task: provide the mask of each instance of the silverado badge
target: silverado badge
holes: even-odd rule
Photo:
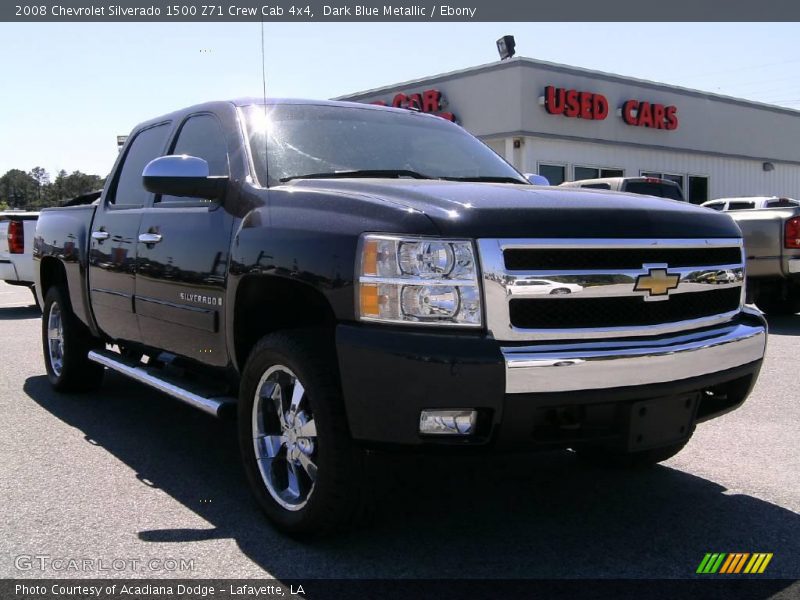
[[[649,268],[646,274],[642,274],[637,277],[635,284],[634,291],[643,292],[647,293],[645,299],[660,297],[664,298],[668,297],[670,291],[675,289],[679,286],[680,274],[669,274],[666,268]]]

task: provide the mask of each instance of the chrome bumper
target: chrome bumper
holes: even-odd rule
[[[615,388],[669,382],[720,372],[762,359],[765,351],[767,332],[765,326],[739,323],[699,332],[663,337],[657,340],[638,340],[571,343],[502,348],[505,361],[506,381],[506,394],[555,392]]]

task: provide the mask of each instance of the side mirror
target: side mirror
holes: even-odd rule
[[[223,197],[226,189],[228,180],[227,176],[210,177],[208,163],[203,159],[186,155],[169,155],[154,159],[145,166],[142,174],[144,187],[149,191],[157,194],[208,199],[215,200]]]
[[[525,173],[524,176],[530,183],[534,185],[547,186],[551,185],[548,179],[544,176],[532,173]]]

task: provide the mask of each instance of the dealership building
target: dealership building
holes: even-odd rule
[[[698,203],[718,197],[773,195],[800,198],[800,111],[659,83],[520,57],[351,94],[337,99],[415,108],[453,120],[472,132],[520,170],[546,176],[553,184],[580,179],[621,176],[656,176],[679,182],[690,202]]]

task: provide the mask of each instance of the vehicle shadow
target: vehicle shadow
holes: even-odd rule
[[[768,316],[767,319],[769,326],[769,333],[773,334],[795,336],[800,335],[800,315],[786,315],[784,316]]]
[[[102,395],[60,395],[52,392],[44,376],[27,378],[23,390],[46,411],[84,433],[87,442],[102,447],[131,468],[143,485],[159,488],[212,524],[213,528],[146,530],[137,534],[145,542],[190,542],[231,537],[247,556],[275,578],[690,578],[706,552],[774,552],[768,577],[797,578],[800,574],[800,515],[748,495],[730,494],[717,483],[665,466],[634,473],[585,468],[568,452],[521,456],[423,457],[376,456],[371,460],[370,477],[377,488],[376,515],[369,525],[336,538],[305,544],[278,534],[265,520],[251,498],[239,462],[234,422],[216,420],[113,373],[108,373]],[[200,563],[194,576],[208,577]]]
[[[30,306],[24,306],[4,307],[0,308],[0,321],[7,320],[21,320],[41,317],[41,312],[35,304],[31,304]]]

